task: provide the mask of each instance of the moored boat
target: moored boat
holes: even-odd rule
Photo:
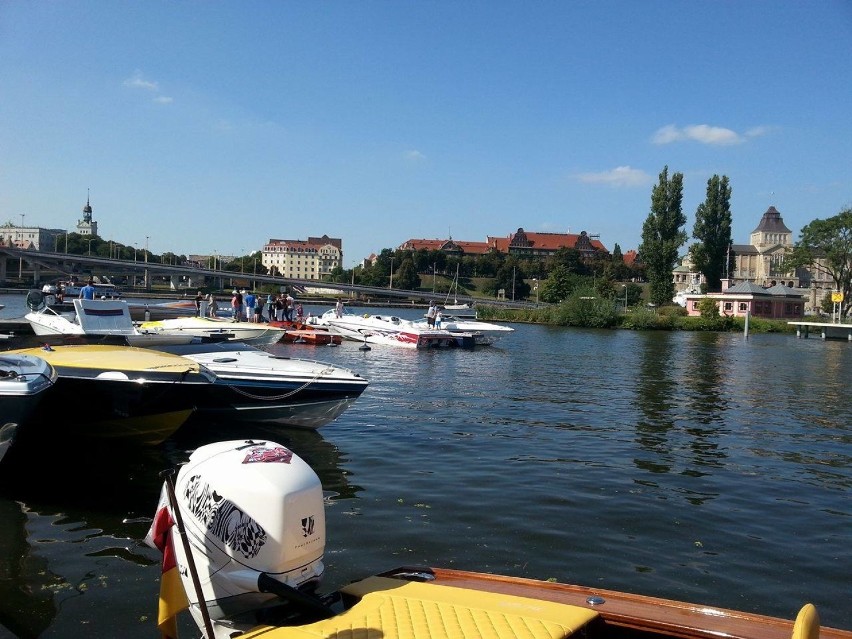
[[[416,327],[412,323],[395,316],[345,313],[339,316],[333,309],[324,313],[316,322],[321,326],[327,326],[332,330],[340,334],[343,338],[355,341],[417,349],[456,347],[464,347],[469,348],[474,346],[474,337],[469,333],[453,333],[443,330]]]
[[[285,333],[285,329],[272,326],[266,323],[237,322],[232,320],[202,317],[185,317],[143,322],[138,327],[140,331],[172,335],[186,335],[204,338],[219,339],[225,339],[244,342],[256,345],[270,345],[281,341]]]
[[[239,427],[246,423],[279,425],[311,429],[316,429],[332,421],[348,408],[367,388],[368,381],[353,371],[318,361],[277,356],[249,345],[233,342],[217,342],[208,344],[160,347],[164,351],[190,359],[214,373],[217,379],[197,404],[197,413],[191,421],[204,427],[204,418],[214,418],[222,424],[232,423]]]
[[[467,319],[453,315],[445,315],[441,313],[440,328],[453,333],[467,333],[472,334],[476,345],[492,345],[503,337],[513,333],[515,329],[507,326],[473,319]],[[424,329],[428,327],[427,319],[421,318],[412,322],[413,325]]]
[[[87,344],[83,345],[61,345],[12,350],[5,353],[41,357],[55,369],[58,376],[53,388],[51,401],[39,403],[33,414],[33,423],[37,418],[39,428],[25,429],[25,436],[50,436],[61,438],[91,437],[145,444],[159,444],[173,434],[189,417],[215,379],[215,375],[190,359],[145,348]]]
[[[162,550],[169,547],[169,564],[164,563],[160,595],[160,630],[168,633],[180,611],[187,608],[206,637],[284,639],[316,637],[425,637],[463,639],[574,637],[578,639],[841,639],[852,639],[852,631],[820,627],[818,612],[810,603],[802,607],[795,621],[757,614],[571,584],[437,568],[403,567],[358,580],[328,594],[320,594],[326,533],[322,484],[311,468],[290,449],[271,441],[237,440],[199,447],[179,470],[174,485],[168,479],[146,542]],[[179,522],[178,536],[172,535],[174,520]]]
[[[42,402],[57,378],[57,374],[53,367],[42,358],[30,355],[7,353],[0,354],[0,462],[12,446],[17,435],[38,404]]]
[[[123,338],[129,345],[142,347],[158,344],[173,344],[188,343],[196,338],[188,334],[173,334],[154,331],[140,331],[133,324],[127,303],[122,300],[97,300],[73,299],[73,319],[55,311],[50,305],[25,314],[25,318],[30,324],[37,336],[115,336]]]

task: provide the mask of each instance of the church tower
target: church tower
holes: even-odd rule
[[[97,230],[97,222],[92,219],[92,209],[89,196],[87,194],[87,202],[83,209],[83,220],[78,220],[77,227],[77,232],[81,235],[95,236],[98,235]]]

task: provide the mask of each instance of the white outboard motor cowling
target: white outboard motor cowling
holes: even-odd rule
[[[250,593],[269,593],[270,579],[296,589],[315,586],[324,571],[323,558],[326,535],[322,488],[319,478],[307,463],[287,448],[274,442],[255,440],[241,440],[215,443],[198,448],[178,472],[175,491],[187,537],[190,543],[204,600],[222,615],[227,614],[227,599]],[[198,600],[182,544],[175,539],[175,551],[185,589],[195,616]],[[259,599],[274,599],[276,595],[268,594]]]

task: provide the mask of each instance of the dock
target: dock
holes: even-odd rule
[[[808,338],[811,331],[815,332],[819,331],[822,339],[843,339],[852,342],[852,324],[842,324],[822,322],[808,322],[792,321],[787,324],[796,327],[797,338]]]

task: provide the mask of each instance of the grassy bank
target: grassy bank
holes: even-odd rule
[[[479,319],[513,322],[522,322],[566,326],[594,328],[615,328],[640,330],[743,332],[745,327],[745,318],[719,317],[710,318],[687,316],[685,310],[678,306],[668,306],[657,309],[650,309],[642,307],[630,308],[626,314],[609,300],[582,298],[573,298],[559,304],[536,309],[509,309],[487,306],[478,307]],[[786,320],[770,320],[759,318],[749,318],[749,333],[795,333],[795,327],[789,325]]]

